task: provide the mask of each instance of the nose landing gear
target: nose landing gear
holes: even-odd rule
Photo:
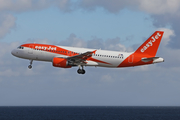
[[[78,74],[85,74],[85,71],[83,67],[84,66],[80,66],[79,64],[79,69],[77,71]],[[82,67],[82,69],[80,68]]]
[[[30,70],[32,68],[32,64],[33,60],[30,60],[30,65],[28,67]]]

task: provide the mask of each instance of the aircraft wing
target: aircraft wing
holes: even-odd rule
[[[77,55],[64,58],[66,59],[71,63],[75,65],[83,64],[87,64],[86,63],[85,61],[89,58],[92,57],[93,52],[94,53],[94,55],[97,50],[93,51],[90,51]]]

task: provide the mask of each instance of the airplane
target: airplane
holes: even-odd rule
[[[30,43],[21,45],[15,49],[11,51],[11,54],[17,57],[30,60],[30,65],[27,67],[30,69],[32,68],[32,64],[34,60],[39,61],[43,61],[52,62],[53,67],[68,68],[78,66],[79,68],[77,71],[78,74],[85,74],[84,66],[106,67],[112,68],[131,67],[143,65],[145,65],[157,63],[164,62],[164,59],[160,57],[156,57],[156,54],[163,35],[165,33],[162,31],[155,31],[136,51],[132,52],[126,52],[114,51],[102,50],[83,48],[74,47],[62,46],[44,44]]]

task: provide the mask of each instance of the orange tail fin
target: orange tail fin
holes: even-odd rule
[[[135,53],[142,54],[147,54],[147,56],[150,56],[155,57],[160,43],[163,35],[165,33],[162,31],[156,31],[153,35],[146,40],[135,52]]]

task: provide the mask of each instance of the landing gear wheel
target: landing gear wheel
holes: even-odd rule
[[[77,71],[78,74],[85,74],[85,70],[84,70],[82,65],[79,65],[79,69]]]
[[[28,68],[31,69],[32,67],[32,65],[29,65]]]
[[[85,70],[83,68],[81,74],[85,74]]]
[[[85,74],[85,70],[83,69],[78,69],[77,72],[79,74]]]
[[[81,74],[81,69],[78,69],[77,72],[79,74]]]

